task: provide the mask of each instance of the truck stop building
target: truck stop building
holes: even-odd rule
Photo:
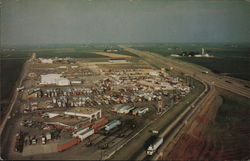
[[[90,119],[90,120],[95,119],[101,118],[102,116],[101,109],[88,108],[82,107],[79,107],[72,109],[66,112],[63,113],[66,115],[67,115],[79,117],[86,117]]]
[[[48,74],[44,75],[41,75],[41,82],[40,84],[46,85],[55,84],[61,86],[70,85],[70,81],[67,79],[62,77],[62,74]]]

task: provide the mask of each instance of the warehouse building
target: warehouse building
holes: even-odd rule
[[[87,108],[82,107],[79,107],[72,109],[66,112],[63,113],[66,115],[80,117],[86,117],[90,119],[90,120],[97,119],[102,117],[101,109]]]
[[[65,86],[70,85],[70,81],[67,79],[65,78],[61,78],[56,80],[56,85],[61,86]]]
[[[51,59],[40,58],[38,59],[42,62],[40,63],[48,64],[52,64],[53,62],[53,60]]]
[[[122,104],[117,104],[115,105],[114,105],[112,110],[116,112],[120,110],[124,105]]]
[[[112,63],[124,63],[129,62],[125,59],[109,59],[109,62]]]
[[[82,84],[82,80],[71,80],[71,84]]]
[[[128,105],[126,105],[124,106],[117,111],[118,113],[127,114],[135,108]]]
[[[41,75],[41,82],[40,84],[46,85],[55,84],[61,86],[70,85],[70,81],[67,79],[62,77],[62,74],[48,74],[44,75]]]
[[[60,79],[62,75],[63,74],[48,74],[44,75],[41,75],[41,84],[56,84],[56,80]]]
[[[159,76],[159,73],[154,71],[150,72],[149,71],[149,75],[154,76]]]

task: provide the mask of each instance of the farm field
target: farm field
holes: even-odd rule
[[[1,79],[0,86],[0,110],[2,115],[3,113],[4,107],[8,105],[9,97],[15,83],[18,78],[22,68],[23,63],[28,59],[31,54],[30,53],[22,52],[10,52],[12,53],[6,52],[2,52],[0,55],[0,75]]]
[[[172,58],[196,64],[208,68],[214,72],[220,74],[234,77],[246,80],[250,80],[250,76],[249,72],[250,68],[250,47],[246,45],[242,45],[234,46],[219,44],[172,44],[166,45],[148,45],[134,46],[134,48],[142,50],[154,52],[164,56],[168,57],[172,54],[179,54],[185,51],[188,52],[197,52],[201,53],[201,48],[205,48],[206,52],[216,57],[213,58],[208,58],[188,57],[179,57],[177,58],[171,57]]]
[[[124,55],[120,54],[113,53],[101,52],[93,52],[93,53],[98,55],[105,56],[113,58],[131,58],[131,56]]]
[[[117,50],[119,51],[114,54],[120,55],[119,54],[128,56],[132,56],[137,57],[137,56],[124,50],[120,48],[115,45],[98,45],[96,46],[91,45],[87,46],[83,46],[71,48],[57,48],[41,49],[37,49],[32,51],[35,52],[36,52],[38,57],[47,58],[51,57],[55,57],[55,55],[58,57],[63,57],[82,58],[103,58],[107,57],[108,58],[109,56],[101,54],[97,54],[93,52],[103,52],[104,54],[104,50],[107,49]]]

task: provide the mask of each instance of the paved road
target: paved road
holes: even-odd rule
[[[182,135],[177,135],[184,132],[185,122],[189,122],[192,118],[194,118],[198,111],[199,109],[199,113],[205,107],[207,107],[213,102],[215,97],[216,97],[216,91],[214,87],[215,86],[210,86],[210,90],[202,100],[203,101],[199,101],[195,107],[196,108],[190,108],[186,116],[184,116],[182,120],[172,128],[174,129],[170,135],[168,136],[164,142],[163,147],[162,145],[158,151],[160,153],[155,154],[152,160],[156,160],[163,159],[165,158],[161,158],[163,154],[163,152],[165,153],[164,155],[168,154],[171,150],[175,144],[179,139],[179,137]]]
[[[250,98],[250,89],[245,87],[242,83],[238,82],[235,80],[230,83],[226,82],[227,78],[221,77],[211,72],[207,74],[202,74],[202,71],[204,71],[204,68],[199,68],[198,66],[194,65],[184,62],[168,58],[165,57],[155,53],[146,51],[142,51],[120,45],[120,47],[127,51],[128,51],[141,57],[147,58],[151,60],[153,62],[155,62],[163,64],[168,67],[173,67],[173,70],[199,78],[199,79],[207,82],[208,83],[215,84],[213,85],[227,90],[245,97]]]
[[[147,156],[145,155],[147,154],[143,153],[135,160],[158,160],[158,158],[162,155],[162,151],[165,151],[166,147],[167,147],[176,139],[176,135],[180,132],[185,125],[185,124],[194,114],[197,110],[201,108],[210,101],[211,101],[211,96],[214,95],[215,90],[214,87],[208,87],[207,83],[206,85],[205,83],[205,90],[197,97],[193,103],[184,110],[163,132],[158,135],[163,138],[164,138],[164,143],[157,151],[153,156]]]
[[[184,123],[190,119],[198,109],[212,101],[211,100],[212,96],[214,96],[215,90],[214,86],[216,86],[230,91],[231,92],[238,94],[245,97],[250,98],[250,90],[243,86],[241,82],[235,81],[230,80],[231,83],[226,82],[227,79],[221,78],[217,75],[213,73],[206,74],[202,74],[205,68],[198,68],[194,65],[178,61],[172,59],[168,59],[155,53],[144,51],[137,50],[120,45],[123,49],[144,58],[147,61],[153,63],[151,64],[157,63],[162,64],[162,67],[168,67],[168,68],[172,67],[176,72],[186,74],[195,77],[203,82],[206,82],[209,86],[209,91],[204,98],[200,100],[200,97],[204,96],[204,92],[193,102],[193,104],[199,101],[193,110],[190,106],[162,133],[160,134],[164,139],[164,145],[157,151],[162,152],[166,147],[168,147],[171,142],[172,141],[176,140],[175,136],[181,131],[184,126]],[[145,155],[145,153],[141,153],[137,159],[143,160],[147,160],[158,159],[163,153],[158,153],[151,157]]]
[[[190,106],[180,115],[176,119],[168,128],[164,130],[164,132],[160,134],[164,139],[168,139],[168,141],[170,137],[172,138],[173,133],[174,133],[178,132],[181,128],[183,124],[183,121],[185,121],[185,119],[189,119],[190,117],[190,116],[194,110],[195,109],[191,108],[193,106]],[[148,160],[152,159],[148,157],[145,152],[144,149],[140,149],[142,150],[135,152],[135,155],[131,155],[134,157],[132,158],[129,159],[144,160]],[[207,87],[207,85],[206,85],[206,89],[196,100],[193,104],[194,104],[199,101],[203,96],[207,94],[207,93],[210,88]],[[107,158],[106,159],[110,158],[110,157],[120,149],[123,147],[121,147],[115,151]],[[153,59],[149,58],[151,59],[149,60],[145,60],[147,61],[151,64],[150,60],[153,60]],[[152,64],[154,65],[158,67],[159,67],[159,64]],[[144,58],[145,59],[144,55],[138,55]],[[165,65],[165,61],[164,64],[162,65]],[[167,137],[164,136],[167,135]],[[179,126],[180,124],[181,126]]]

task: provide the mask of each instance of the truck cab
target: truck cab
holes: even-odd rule
[[[160,133],[156,130],[152,130],[150,131],[154,134],[157,134]]]
[[[202,71],[203,74],[208,74],[210,72],[206,71]]]
[[[34,145],[37,144],[37,140],[35,136],[33,136],[32,141],[33,146]]]
[[[42,144],[45,145],[46,143],[46,139],[43,135],[42,137]]]

